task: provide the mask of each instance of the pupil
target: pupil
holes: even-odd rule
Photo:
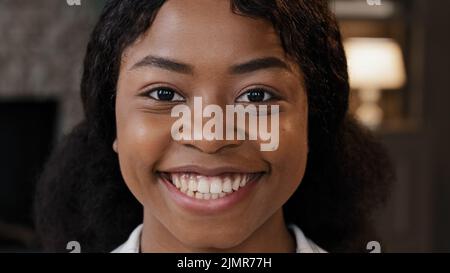
[[[264,92],[262,91],[250,91],[247,96],[249,100],[249,101],[254,102],[258,102],[263,101],[264,97]]]
[[[159,89],[157,94],[159,99],[162,100],[169,101],[173,99],[174,97],[174,92],[170,90],[161,89],[160,91]]]

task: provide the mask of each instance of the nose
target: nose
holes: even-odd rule
[[[229,128],[226,123],[225,102],[218,97],[206,92],[203,96],[194,98],[194,104],[191,108],[191,123],[184,127],[180,130],[187,130],[190,134],[192,138],[180,140],[179,144],[195,149],[204,153],[211,154],[217,153],[223,150],[238,147],[244,142],[235,137],[228,137],[230,132],[228,130],[233,131],[232,136],[237,128]]]
[[[195,149],[204,153],[211,154],[217,153],[223,150],[238,147],[245,141],[235,137],[238,130],[242,134],[246,134],[242,130],[236,127],[236,124],[230,124],[230,127],[227,126],[226,111],[226,107],[228,100],[226,96],[224,96],[219,87],[213,86],[206,86],[201,88],[196,89],[196,93],[190,103],[188,119],[192,122],[183,123],[179,131],[187,133],[190,137],[177,140],[178,144]]]
[[[211,120],[212,118],[201,117],[200,119],[193,119],[191,123],[181,127],[181,131],[186,131],[190,137],[179,140],[179,144],[198,150],[204,153],[211,154],[217,153],[225,149],[231,149],[239,146],[245,141],[235,137],[237,135],[236,128],[228,128],[225,119],[221,120],[219,125],[218,123],[212,127],[207,125]]]
[[[239,146],[244,141],[240,140],[207,140],[203,139],[201,140],[184,140],[180,141],[180,144],[185,146],[191,148],[195,149],[204,153],[211,154],[219,153],[220,152],[227,149],[231,149]]]

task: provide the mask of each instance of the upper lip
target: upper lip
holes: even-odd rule
[[[195,173],[200,175],[209,176],[217,176],[228,173],[262,173],[266,171],[261,170],[254,170],[244,169],[243,167],[235,166],[229,166],[211,167],[207,167],[196,165],[185,165],[165,169],[158,172],[166,173]]]

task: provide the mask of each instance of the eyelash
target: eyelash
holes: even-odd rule
[[[161,90],[173,92],[174,96],[178,96],[182,98],[181,100],[167,101],[170,102],[184,102],[185,100],[183,96],[172,88],[170,87],[166,87],[163,86],[154,88],[143,92],[142,96],[151,98],[152,99],[158,101],[165,101],[152,96],[151,94],[155,92],[161,91]],[[269,101],[278,99],[278,96],[276,95],[270,90],[266,88],[262,87],[257,87],[253,88],[250,88],[243,92],[237,97],[236,102],[240,102],[238,100],[251,92],[257,91],[261,91],[267,94],[268,94],[269,98],[260,102],[252,102],[255,103],[263,103]],[[240,101],[242,102],[249,103],[253,103],[250,101]],[[265,94],[264,97],[265,99]]]
[[[238,99],[245,96],[245,95],[255,91],[265,92],[263,93],[268,94],[269,98],[260,102],[252,102],[255,103],[263,103],[274,100],[278,99],[278,96],[276,95],[270,90],[266,88],[262,87],[254,87],[256,88],[252,88],[245,90],[241,95],[240,94],[236,100],[236,101],[240,100]],[[246,103],[253,103],[250,101],[246,101]],[[264,97],[262,98],[265,98],[265,94]],[[243,102],[245,101],[240,101]]]
[[[183,96],[178,92],[173,89],[173,88],[161,86],[162,87],[159,87],[153,88],[147,91],[143,92],[142,96],[148,97],[154,100],[159,101],[165,101],[152,96],[151,94],[155,92],[162,91],[169,91],[174,93],[174,96],[178,96],[183,99],[173,100],[175,101],[170,100],[169,102],[184,102],[185,100]]]

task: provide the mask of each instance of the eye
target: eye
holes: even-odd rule
[[[236,102],[264,102],[269,100],[273,98],[273,95],[268,91],[262,88],[256,88],[248,91],[243,94],[237,98]]]
[[[163,87],[158,87],[156,88],[151,90],[147,92],[148,96],[149,96],[154,99],[160,101],[168,101],[172,102],[177,101],[184,101],[185,99],[178,93],[172,89],[171,88]]]

